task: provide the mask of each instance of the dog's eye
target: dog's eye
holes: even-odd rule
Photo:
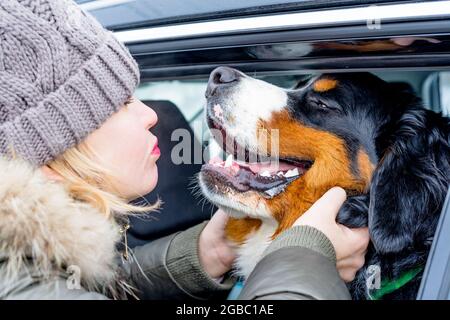
[[[318,106],[321,108],[327,109],[328,107],[328,105],[324,104],[326,103],[320,102],[319,101]]]
[[[321,101],[315,100],[311,100],[311,104],[315,107],[321,109],[330,109],[330,107],[325,103]]]

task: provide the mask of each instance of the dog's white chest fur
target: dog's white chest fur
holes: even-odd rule
[[[253,270],[261,258],[262,254],[272,241],[271,237],[274,233],[278,225],[275,221],[265,220],[263,222],[258,230],[254,231],[248,236],[246,241],[238,247],[238,256],[235,263],[236,273],[238,276],[242,276],[245,278],[247,278]]]

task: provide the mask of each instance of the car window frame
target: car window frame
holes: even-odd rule
[[[421,285],[417,297],[418,300],[446,300],[450,299],[450,246],[448,245],[450,242],[450,233],[448,232],[450,229],[450,189],[449,187],[436,231],[423,275]]]

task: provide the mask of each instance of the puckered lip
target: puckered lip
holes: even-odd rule
[[[210,129],[216,129],[213,133],[214,138],[219,141],[223,141],[232,142],[232,145],[225,143],[225,146],[221,146],[229,155],[226,161],[216,160],[202,166],[201,175],[207,175],[210,186],[212,188],[218,185],[230,187],[236,191],[241,192],[253,191],[257,192],[264,197],[270,199],[283,192],[288,185],[303,175],[312,166],[312,161],[300,159],[293,157],[284,157],[277,159],[273,159],[257,154],[250,152],[248,148],[242,147],[231,137],[227,135],[226,129],[219,121],[208,115],[207,122]],[[242,156],[242,150],[244,150],[244,159],[235,160],[238,155]],[[216,137],[219,132],[222,136]],[[250,159],[256,162],[249,162]]]
[[[156,139],[156,141],[151,151],[151,155],[154,156],[160,156],[161,152],[158,144],[158,139]]]

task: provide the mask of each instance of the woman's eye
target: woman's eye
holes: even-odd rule
[[[320,108],[327,109],[328,107],[325,103],[319,102],[318,105]]]
[[[133,104],[134,98],[133,97],[129,97],[125,103],[125,106],[127,106],[131,104],[132,102]]]

